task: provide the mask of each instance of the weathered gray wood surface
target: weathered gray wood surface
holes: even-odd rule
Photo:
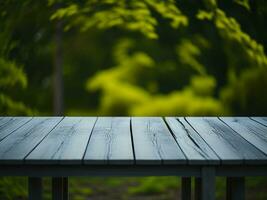
[[[0,141],[2,140],[10,134],[28,122],[33,118],[31,117],[13,117],[15,118],[9,117],[2,119],[0,123],[1,123],[0,128]]]
[[[251,117],[251,119],[260,123],[266,126],[267,126],[267,117]]]
[[[31,153],[26,159],[26,162],[31,163],[51,163],[49,164],[56,163],[61,163],[72,164],[81,163],[82,159],[88,143],[89,138],[96,120],[96,117],[65,117],[57,127],[52,131],[50,133]]]
[[[132,130],[134,147],[136,160],[136,164],[161,164],[162,162],[168,164],[177,164],[186,163],[186,159],[183,153],[178,145],[175,141],[172,135],[168,129],[162,118],[158,117],[132,117]]]
[[[11,117],[0,117],[0,127],[6,123],[13,118]]]
[[[177,142],[186,156],[190,164],[219,164],[220,160],[219,159],[214,152],[207,144],[185,120],[181,117],[177,118],[172,117],[168,117],[167,116],[166,121],[173,133]]]
[[[234,130],[238,133],[249,142],[262,151],[267,155],[267,127],[264,126],[246,117],[222,117],[221,120],[223,121]]]
[[[247,164],[255,164],[266,163],[266,156],[237,133],[224,123],[215,117],[204,118],[202,117],[188,117],[187,120],[208,144],[216,153],[221,159],[222,163],[227,164],[240,164],[245,162]]]
[[[84,159],[84,163],[89,164],[134,164],[134,157],[131,137],[130,124],[130,117],[100,117],[97,121],[94,129],[91,136],[85,155]]]
[[[40,143],[43,139],[60,121],[62,117],[34,117],[31,121],[31,123],[27,123],[23,126],[21,128],[17,129],[11,134],[0,142],[0,163],[22,163],[24,158]]]
[[[164,118],[160,117],[60,117],[0,117],[0,164],[24,164],[28,165],[37,164],[93,165],[104,165],[108,164],[115,165],[142,165],[146,164],[155,165],[227,165],[231,164],[236,165],[250,164],[255,165],[267,165],[267,128],[264,124],[267,118],[261,117],[240,117],[236,118],[228,117],[168,117]]]

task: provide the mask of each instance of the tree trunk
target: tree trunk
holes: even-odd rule
[[[63,68],[62,63],[63,65],[62,48],[62,22],[63,21],[59,20],[56,22],[55,33],[55,48],[54,67],[54,80],[53,84],[54,84],[53,88],[54,108],[54,115],[57,116],[62,116],[64,113],[64,94],[63,75]]]

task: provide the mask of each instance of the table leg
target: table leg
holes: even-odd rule
[[[243,177],[227,177],[227,195],[226,193],[227,200],[244,200],[245,198],[245,178]]]
[[[42,178],[36,177],[29,177],[28,180],[28,190],[29,200],[37,200],[35,199],[41,200],[42,198]]]
[[[206,200],[214,200],[215,198],[215,168],[213,167],[208,167],[204,166],[206,167],[202,167],[201,178],[201,199]]]
[[[191,177],[182,177],[181,181],[182,185],[181,183],[182,188],[181,193],[181,199],[184,200],[190,200],[191,198]]]
[[[195,177],[194,192],[195,200],[201,200],[201,181],[202,181],[200,177]]]
[[[68,186],[68,177],[64,177],[63,180],[63,198],[64,200],[68,200],[69,199]]]
[[[52,199],[55,200],[68,200],[68,178],[66,177],[55,177],[53,178],[52,179]]]

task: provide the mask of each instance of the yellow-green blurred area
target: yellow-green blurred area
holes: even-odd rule
[[[37,115],[114,116],[181,116],[252,115],[267,116],[267,59],[266,55],[267,35],[266,23],[267,15],[267,0],[261,0],[144,0],[44,0],[40,1],[28,0],[21,1],[13,0],[0,1],[0,112],[2,116],[13,115]],[[177,199],[180,190],[178,178],[174,177],[150,178],[71,178],[70,189],[72,199]],[[0,199],[25,199],[27,195],[26,178],[0,178]],[[252,199],[267,199],[267,180],[263,178],[249,178],[247,182],[247,198]],[[219,199],[223,198],[224,180],[218,178],[217,195]],[[50,183],[48,178],[45,182],[45,194],[47,198]]]

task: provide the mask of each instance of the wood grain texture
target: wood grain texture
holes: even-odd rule
[[[0,141],[7,137],[7,136],[11,134],[16,130],[20,128],[22,126],[28,122],[33,118],[31,117],[7,117],[1,120],[0,125]],[[1,123],[1,122],[5,122],[3,123]]]
[[[57,126],[53,131],[51,131],[47,137],[28,155],[26,159],[25,158],[26,163],[37,164],[43,163],[50,164],[64,163],[65,164],[81,164],[84,153],[90,136],[94,125],[96,120],[96,117],[65,117]]]
[[[0,127],[6,123],[13,118],[11,117],[0,117]]]
[[[177,142],[182,150],[186,156],[189,164],[220,164],[220,160],[214,152],[207,144],[189,124],[181,117],[177,118],[173,117],[168,117],[167,116],[166,121],[173,133]]]
[[[266,156],[237,133],[217,118],[215,117],[189,117],[191,118],[186,118],[187,120],[201,136],[209,145],[216,153],[221,159],[223,164],[240,164],[244,163],[249,164],[266,164]]]
[[[0,143],[0,163],[6,163],[10,164],[14,163],[22,163],[24,158],[32,151],[35,147],[60,121],[62,117],[34,117],[31,121],[13,132],[13,133],[4,139]]]
[[[224,122],[239,134],[249,142],[255,146],[267,155],[267,127],[254,121],[247,117],[221,117],[220,119]]]
[[[120,165],[125,164],[129,165],[136,164],[141,165],[145,164],[158,165],[163,164],[200,165],[249,164],[256,165],[267,164],[267,126],[263,125],[265,117],[185,117],[166,117],[165,120],[160,117],[70,117],[0,117],[0,164],[43,164],[98,164],[102,165],[111,164],[115,164]]]
[[[134,146],[136,162],[138,164],[186,164],[186,159],[183,153],[173,137],[165,123],[162,118],[158,117],[132,117],[132,130]]]
[[[99,117],[93,130],[84,158],[84,163],[87,164],[134,164],[134,157],[131,137],[130,124],[130,117]]]
[[[252,120],[256,121],[261,124],[265,126],[267,126],[267,117],[251,117]]]

